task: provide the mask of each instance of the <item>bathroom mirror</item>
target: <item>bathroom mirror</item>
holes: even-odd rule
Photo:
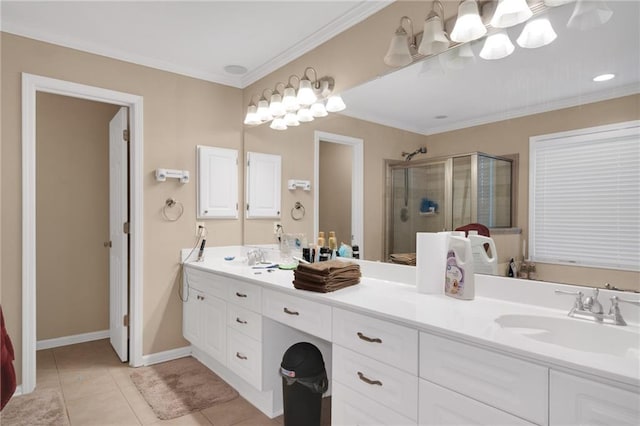
[[[534,49],[523,49],[515,43],[523,28],[523,23],[506,30],[515,47],[514,54],[503,59],[490,61],[479,58],[484,39],[459,48],[454,49],[398,70],[344,92],[343,97],[348,107],[342,114],[412,132],[424,134],[429,156],[438,157],[473,151],[481,151],[496,155],[519,154],[520,160],[516,191],[518,213],[513,225],[523,229],[522,238],[526,240],[528,231],[528,137],[629,120],[638,119],[640,83],[640,32],[638,24],[640,16],[640,2],[606,1],[613,14],[606,24],[585,31],[569,29],[566,25],[575,7],[574,2],[547,10],[548,16],[558,38],[549,45]],[[598,83],[592,78],[605,73],[615,73],[615,79]],[[564,276],[591,273],[577,270],[586,268],[557,266],[564,269],[574,268]],[[469,47],[475,58],[465,60],[460,54],[469,54]],[[520,246],[515,246],[514,256],[521,254]],[[521,127],[516,137],[515,125]],[[541,280],[547,278],[539,269]],[[527,121],[515,121],[523,117],[528,117]],[[549,280],[559,281],[557,274]]]

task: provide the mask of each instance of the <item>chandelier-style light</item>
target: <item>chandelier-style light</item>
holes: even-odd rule
[[[327,116],[329,112],[338,112],[344,110],[346,106],[340,95],[332,93],[334,88],[334,78],[326,76],[318,79],[316,69],[309,67],[304,70],[302,78],[295,75],[290,76],[286,85],[281,82],[277,83],[274,89],[264,89],[256,105],[252,96],[243,124],[250,126],[256,126],[271,121],[270,128],[277,130],[285,130],[289,127],[298,126],[302,123],[313,121],[314,119]],[[297,90],[293,84],[297,80]]]
[[[440,0],[433,0],[431,10],[425,21],[422,33],[414,34],[410,18],[403,16],[383,60],[388,66],[403,67],[423,58],[450,51],[488,35],[479,57],[489,60],[501,59],[512,54],[515,48],[504,29],[518,24],[526,23],[516,42],[520,47],[530,49],[546,46],[558,38],[545,12],[549,9],[572,2],[576,3],[572,14],[567,23],[567,27],[574,29],[587,30],[605,23],[610,19],[613,13],[603,0],[538,0],[537,2],[525,0],[498,0],[483,3],[482,14],[479,13],[478,0],[460,0],[458,7],[458,15],[452,18],[453,28],[449,39],[444,27],[451,28],[444,21],[444,9]],[[461,48],[450,54],[443,55],[440,61],[444,69],[457,69],[475,60],[473,53],[470,48]],[[403,25],[405,21],[409,23],[410,36]],[[416,40],[421,41],[416,53]],[[260,103],[257,107],[259,115]]]

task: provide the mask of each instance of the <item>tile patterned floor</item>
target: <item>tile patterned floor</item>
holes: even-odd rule
[[[35,392],[49,388],[58,388],[62,393],[71,426],[94,425],[98,426],[115,425],[119,426],[140,425],[171,425],[175,426],[206,425],[224,426],[233,425],[269,426],[285,424],[281,416],[271,420],[241,397],[225,403],[221,404],[171,420],[159,420],[139,392],[129,377],[131,367],[121,363],[107,339],[39,351],[37,353],[37,386]],[[326,397],[323,406],[323,420],[330,419],[330,399]]]

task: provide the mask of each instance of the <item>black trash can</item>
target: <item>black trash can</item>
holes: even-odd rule
[[[322,394],[328,390],[328,381],[323,358],[319,349],[313,344],[306,342],[300,342],[293,345],[284,353],[280,370],[282,376],[284,419],[285,426],[321,426],[321,416]]]

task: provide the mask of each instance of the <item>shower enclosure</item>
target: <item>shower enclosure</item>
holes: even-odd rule
[[[508,228],[512,226],[512,159],[494,156],[482,153],[472,153],[415,161],[403,161],[387,160],[386,187],[386,223],[384,260],[389,260],[390,254],[407,253],[415,253],[416,242],[415,233],[420,232],[437,232],[445,230],[451,230],[469,223],[480,223],[490,228]]]

